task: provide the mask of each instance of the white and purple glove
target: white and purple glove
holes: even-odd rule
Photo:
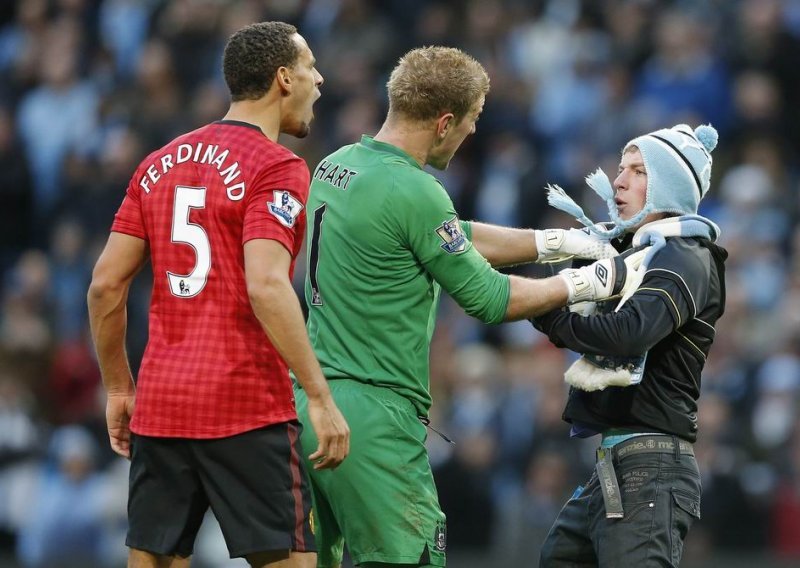
[[[612,258],[618,255],[616,249],[608,242],[591,233],[586,229],[547,229],[533,231],[538,253],[537,262],[544,262],[551,263],[560,262],[575,257],[595,260]]]

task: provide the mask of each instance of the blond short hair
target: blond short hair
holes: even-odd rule
[[[408,119],[425,120],[436,118],[445,112],[452,112],[458,122],[463,118],[480,98],[488,93],[490,86],[489,78],[483,66],[471,56],[456,48],[430,46],[411,50],[402,57],[392,72],[387,85],[390,107],[389,114],[398,114]]]

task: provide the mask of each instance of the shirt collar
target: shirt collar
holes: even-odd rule
[[[362,135],[361,142],[362,145],[375,151],[389,153],[397,156],[417,168],[422,169],[417,161],[410,155],[398,147],[387,143],[374,140],[373,136],[366,135]]]

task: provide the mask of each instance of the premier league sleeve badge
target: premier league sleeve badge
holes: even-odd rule
[[[286,190],[273,190],[273,201],[267,203],[268,207],[271,214],[275,216],[283,225],[290,228],[294,226],[296,220],[304,206]]]
[[[463,252],[466,248],[467,241],[464,232],[463,232],[457,216],[445,221],[434,230],[443,241],[441,248],[451,254]]]

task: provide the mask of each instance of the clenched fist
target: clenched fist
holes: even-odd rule
[[[566,281],[569,291],[569,297],[568,304],[573,304],[578,302],[602,300],[621,295],[626,295],[642,281],[642,276],[639,272],[643,270],[642,261],[651,247],[635,248],[613,258],[600,260],[590,265],[576,269],[572,268],[563,270],[558,274]]]

